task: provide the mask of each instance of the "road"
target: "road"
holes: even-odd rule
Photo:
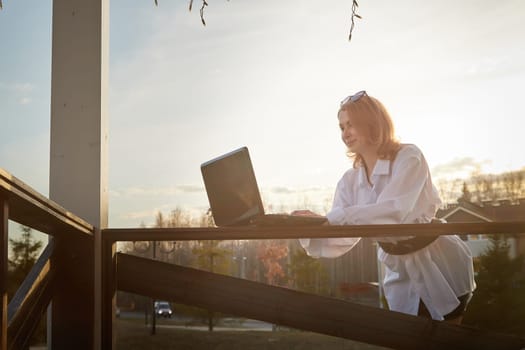
[[[227,317],[220,319],[219,324],[214,325],[213,331],[270,331],[274,330],[274,325],[262,321],[240,318]],[[187,316],[174,314],[171,318],[158,317],[156,321],[156,328],[174,328],[198,330],[208,331],[208,325],[204,323],[200,323],[193,318]],[[142,319],[146,323],[144,312],[128,312],[120,311],[120,319]],[[148,315],[148,326],[151,326],[151,315]]]

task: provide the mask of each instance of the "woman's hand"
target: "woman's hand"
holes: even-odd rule
[[[322,217],[322,215],[320,215],[309,210],[296,210],[292,212],[291,215],[298,216],[319,217]]]

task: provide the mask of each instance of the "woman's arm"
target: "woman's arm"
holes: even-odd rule
[[[429,191],[428,196],[428,200],[435,203],[421,203],[424,205],[435,204],[439,203],[439,198],[432,196],[432,186],[428,166],[421,152],[414,146],[408,146],[404,153],[401,151],[393,165],[391,178],[379,195],[375,203],[363,205],[350,205],[342,200],[337,201],[335,197],[333,209],[326,215],[331,224],[341,225],[358,224],[393,224],[405,222],[408,215],[414,211],[424,191]]]
[[[330,258],[334,258],[344,254],[350,250],[360,241],[360,237],[353,237],[349,238],[327,238],[305,239],[299,239],[300,243],[309,256],[317,258],[321,257]],[[344,181],[339,181],[334,198],[334,205],[346,203],[349,198],[346,194],[347,192],[345,189]],[[304,211],[303,215],[311,215]],[[313,213],[311,214],[318,215]]]

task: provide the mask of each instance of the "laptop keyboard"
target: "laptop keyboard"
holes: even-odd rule
[[[299,216],[284,214],[266,214],[253,219],[251,223],[260,226],[293,226],[316,225],[322,225],[327,221],[325,217],[319,217]]]

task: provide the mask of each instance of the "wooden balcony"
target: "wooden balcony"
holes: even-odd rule
[[[472,327],[460,326],[352,303],[347,301],[308,294],[290,289],[272,286],[115,252],[115,242],[127,241],[238,240],[317,238],[324,237],[376,237],[386,235],[404,236],[408,230],[416,235],[487,234],[520,234],[525,232],[525,221],[478,223],[298,227],[180,228],[152,229],[110,229],[100,230],[48,199],[0,168],[0,291],[2,296],[1,309],[0,350],[25,348],[39,318],[61,290],[67,288],[71,282],[69,274],[76,271],[91,271],[95,278],[95,288],[86,303],[93,306],[94,320],[88,316],[85,322],[95,322],[95,335],[101,341],[91,340],[95,348],[114,349],[114,320],[115,296],[117,289],[160,299],[164,299],[300,329],[397,349],[521,349],[525,347],[525,338],[494,333]],[[43,232],[53,237],[28,276],[8,305],[7,292],[8,220],[12,220]],[[81,260],[70,249],[81,245],[93,246],[93,260]],[[53,342],[53,349],[66,349],[70,339],[76,335],[56,332],[64,341]],[[93,348],[78,341],[76,348]],[[80,334],[84,320],[80,319],[78,325]],[[52,329],[62,325],[51,324]],[[157,283],[161,278],[168,282]]]

